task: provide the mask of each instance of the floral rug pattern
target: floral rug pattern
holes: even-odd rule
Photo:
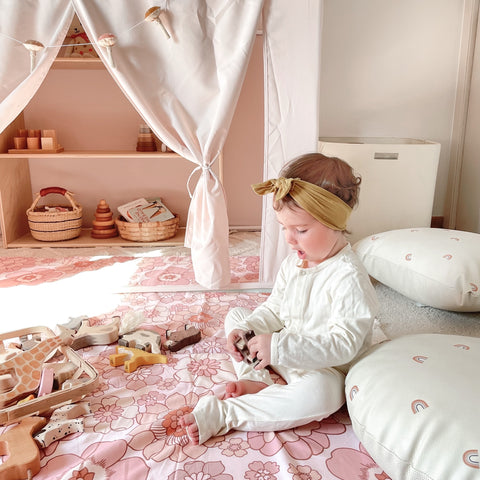
[[[224,317],[231,308],[241,306],[252,309],[265,300],[269,294],[249,291],[165,292],[144,291],[119,295],[116,308],[89,319],[91,326],[109,323],[114,315],[122,316],[131,311],[142,312],[145,321],[140,328],[153,330],[164,337],[167,329],[176,330],[187,324],[200,328],[202,335],[201,341],[174,353],[167,352],[168,363],[143,366],[128,374],[122,366],[112,367],[108,357],[115,352],[116,344],[85,347],[77,352],[98,371],[100,381],[96,390],[87,395],[93,414],[84,417],[84,432],[67,436],[40,450],[42,468],[34,480],[132,480],[238,480],[389,480],[388,476],[376,465],[355,436],[345,407],[327,419],[297,428],[278,432],[231,432],[226,435],[213,438],[203,445],[193,446],[177,420],[184,413],[190,411],[201,396],[222,393],[224,383],[235,378],[230,358],[225,351]],[[117,265],[129,265],[128,277],[121,281],[129,286],[190,285],[195,283],[190,257],[156,257],[140,258],[115,256],[110,258],[89,259],[74,257],[59,259],[31,258],[0,258],[0,288],[5,289],[52,283],[87,272],[99,272]],[[258,257],[231,257],[232,283],[258,282]]]

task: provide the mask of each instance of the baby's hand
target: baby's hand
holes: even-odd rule
[[[235,344],[242,336],[246,332],[240,329],[235,329],[230,332],[227,338],[227,347],[226,345],[227,350],[234,359],[239,362],[244,360],[242,353],[240,353]]]
[[[252,357],[256,357],[260,362],[256,365],[255,370],[259,370],[264,368],[270,364],[271,360],[271,342],[272,334],[259,334],[251,339],[248,343],[248,348]]]

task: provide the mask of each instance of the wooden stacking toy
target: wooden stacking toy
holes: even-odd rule
[[[103,198],[98,204],[95,214],[95,220],[93,220],[93,227],[91,233],[92,238],[101,239],[105,239],[114,237],[118,235],[118,233],[113,217],[113,213],[108,205]]]
[[[136,150],[140,152],[148,152],[157,150],[155,139],[155,137],[152,132],[150,128],[146,125],[141,125],[139,129],[137,144]]]

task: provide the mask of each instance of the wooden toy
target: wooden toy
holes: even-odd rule
[[[235,344],[235,346],[242,355],[247,363],[252,363],[255,367],[261,361],[254,357],[253,359],[248,348],[248,341],[255,336],[254,330],[249,330],[243,334],[239,340]]]
[[[79,329],[74,336],[71,346],[74,350],[94,345],[107,345],[113,343],[118,340],[119,334],[118,334],[120,323],[120,317],[115,316],[111,323],[104,325],[90,326],[88,319],[83,321]]]
[[[81,325],[84,320],[88,320],[88,316],[80,316],[78,317],[70,317],[69,321],[63,324],[57,325],[58,327],[63,328],[69,330],[74,330],[75,332],[79,329]]]
[[[30,479],[40,471],[40,454],[39,449],[32,436],[35,432],[46,424],[46,419],[42,417],[35,416],[22,419],[18,424],[0,435],[0,454],[8,456],[7,460],[0,465],[0,480],[15,480]]]
[[[35,395],[31,394],[26,397],[22,399],[17,402],[17,405],[22,405],[22,404],[30,402],[30,401],[35,399]]]
[[[105,238],[111,238],[117,236],[118,232],[113,217],[113,213],[108,205],[103,198],[98,204],[95,214],[95,219],[92,223],[92,229],[91,234],[92,238],[100,239]]]
[[[67,379],[62,385],[62,390],[66,390],[77,387],[80,387],[88,382],[89,378],[70,378],[72,379]]]
[[[0,363],[2,363],[18,354],[21,350],[15,346],[11,345],[7,347],[5,347],[3,342],[0,341]]]
[[[41,340],[41,336],[39,335],[24,335],[20,337],[20,348],[25,351],[29,350],[38,344]]]
[[[98,374],[92,366],[85,361],[72,349],[66,345],[72,338],[64,334],[57,337],[48,327],[37,327],[27,328],[7,333],[0,334],[0,341],[7,343],[23,337],[32,338],[41,338],[40,343],[28,351],[22,351],[12,358],[0,364],[0,376],[6,374],[11,376],[13,380],[8,390],[0,393],[0,425],[13,423],[26,416],[44,414],[51,412],[53,408],[80,400],[97,386],[99,379]],[[70,364],[67,368],[71,370],[71,363],[76,367],[72,377],[75,381],[70,388],[63,388],[39,397],[33,395],[39,386],[42,371],[49,368],[55,372],[55,365],[61,363]]]
[[[176,331],[166,330],[166,341],[164,345],[165,348],[173,352],[175,352],[186,346],[199,342],[201,339],[201,334],[200,330],[194,327],[188,325],[184,325],[184,328]]]
[[[138,349],[120,346],[116,346],[116,353],[109,356],[111,366],[119,366],[123,364],[126,372],[131,373],[141,366],[150,365],[161,363],[167,363],[167,357],[164,355],[146,352]]]
[[[48,364],[48,367],[53,370],[54,374],[53,389],[57,390],[61,389],[65,381],[73,377],[77,369],[77,367],[73,362],[69,361],[64,361],[62,362],[52,362]]]
[[[152,132],[150,128],[146,125],[141,125],[139,128],[139,132],[138,134],[136,150],[140,152],[155,151],[157,150],[155,139],[155,137]]]
[[[49,446],[53,442],[58,440],[73,433],[84,432],[84,422],[83,418],[77,418],[91,413],[90,405],[87,401],[73,404],[67,405],[57,408],[52,414],[48,423],[40,430],[33,437],[39,446],[44,448]]]
[[[42,370],[38,391],[38,397],[51,393],[53,389],[54,379],[54,370],[50,368],[46,367]]]
[[[56,336],[44,340],[40,342],[28,351],[24,351],[0,365],[0,374],[4,374],[14,372],[14,376],[17,382],[11,390],[0,394],[0,406],[3,407],[12,402],[36,390],[39,386],[43,364],[51,353],[61,345],[66,345],[71,339]]]
[[[120,336],[118,343],[121,346],[140,349],[151,353],[161,353],[161,336],[159,333],[149,330],[141,329]]]
[[[4,375],[0,375],[0,393],[6,392],[7,391],[11,389],[15,385],[15,381],[11,374],[2,374]]]

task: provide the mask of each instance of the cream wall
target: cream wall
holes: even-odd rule
[[[433,211],[434,215],[444,216],[446,198],[459,60],[464,0],[364,0],[360,2],[351,0],[324,0],[324,22],[322,36],[322,64],[320,86],[320,136],[406,137],[431,140],[442,144]],[[405,185],[407,195],[409,185]]]

